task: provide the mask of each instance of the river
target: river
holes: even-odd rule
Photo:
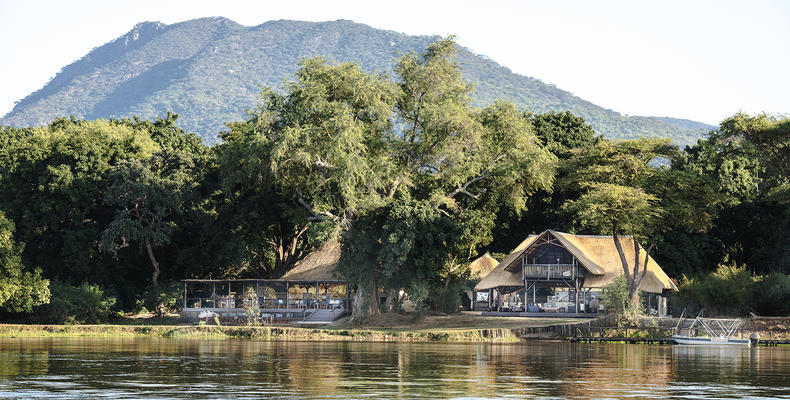
[[[790,398],[790,348],[743,348],[542,342],[514,344],[449,344],[326,342],[272,342],[245,340],[216,340],[132,338],[0,338],[0,398],[56,398],[60,399],[121,398],[319,398],[323,399],[394,398]]]

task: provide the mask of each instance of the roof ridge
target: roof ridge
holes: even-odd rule
[[[559,231],[550,229],[545,230],[551,233],[557,233],[570,236],[582,237],[603,238],[611,238],[614,236],[612,235],[604,235],[582,234],[576,234]],[[631,238],[634,236],[632,235],[619,235],[619,237],[624,238]]]

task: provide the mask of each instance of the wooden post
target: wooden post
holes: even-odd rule
[[[652,306],[651,299],[650,295],[651,296],[649,292],[648,293],[648,311],[649,313]]]
[[[579,283],[578,279],[574,279],[575,283],[575,313],[578,314],[579,312],[579,295],[578,297],[579,291]]]
[[[346,300],[344,306],[345,309],[349,310],[353,310],[353,307],[349,304],[350,298],[350,292],[348,283],[345,283],[345,290],[346,296],[345,294]]]
[[[184,285],[184,295],[183,308],[187,308],[187,284],[185,280]]]
[[[289,282],[286,281],[286,296],[285,300],[286,300],[285,308],[288,309],[289,307]]]

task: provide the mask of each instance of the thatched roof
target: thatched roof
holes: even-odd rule
[[[470,267],[470,271],[473,276],[484,277],[488,275],[499,263],[499,262],[487,253],[482,256],[478,258],[471,262]]]
[[[330,240],[320,247],[295,264],[295,266],[284,275],[280,280],[297,281],[338,281],[343,279],[335,275],[335,268],[341,256],[341,246],[339,242],[335,240]]]
[[[539,235],[531,235],[507,256],[489,276],[494,275],[490,280],[488,276],[477,285],[474,290],[483,290],[499,286],[514,286],[513,282],[519,281],[523,285],[520,269],[517,262],[538,238],[545,235],[550,235],[556,238],[579,262],[588,272],[583,284],[584,288],[600,288],[614,281],[615,278],[623,274],[623,268],[613,240],[611,236],[575,235],[551,230],[547,230]],[[640,286],[640,290],[653,293],[660,293],[664,290],[677,290],[676,286],[655,261],[649,256],[646,275]],[[633,270],[634,256],[634,243],[631,236],[621,236],[620,242],[629,264],[629,271]],[[639,252],[640,262],[644,262],[645,250],[639,245]]]
[[[521,272],[515,273],[505,270],[505,267],[513,262],[537,237],[536,235],[531,235],[521,243],[501,262],[486,276],[475,286],[474,291],[487,290],[493,288],[505,286],[523,286],[524,284],[521,276]]]
[[[569,250],[590,273],[585,279],[584,287],[599,288],[613,282],[615,278],[623,274],[623,267],[612,236],[575,235],[553,231],[549,231]],[[676,286],[652,257],[648,257],[647,272],[640,286],[639,290],[655,293],[660,293],[664,290],[677,290]],[[633,271],[634,261],[634,239],[630,236],[621,236],[619,240],[627,260],[629,271]],[[640,263],[644,262],[646,252],[637,242]]]

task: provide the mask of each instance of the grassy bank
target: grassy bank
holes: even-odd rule
[[[149,337],[174,338],[219,339],[295,340],[300,341],[368,341],[423,342],[518,342],[518,337],[508,328],[478,329],[387,330],[383,329],[344,329],[334,328],[324,329],[278,326],[187,326],[159,325],[143,326],[121,325],[28,325],[6,324],[0,326],[0,337]]]
[[[440,342],[518,342],[520,333],[526,328],[537,328],[579,322],[571,319],[554,318],[485,317],[477,313],[464,312],[450,315],[427,315],[417,318],[413,315],[393,313],[383,314],[370,319],[363,325],[352,325],[344,318],[332,324],[319,327],[306,327],[287,325],[259,326],[226,326],[184,324],[177,313],[161,317],[148,314],[126,316],[109,324],[85,325],[56,325],[0,324],[0,337],[139,337],[282,340],[311,341],[351,341]]]

